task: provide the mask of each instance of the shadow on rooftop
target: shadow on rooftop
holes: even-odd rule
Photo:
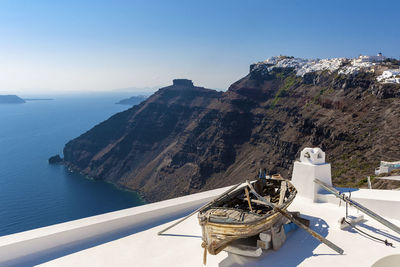
[[[359,191],[361,189],[357,188],[348,188],[340,187],[336,187],[336,188],[339,192],[344,193]]]
[[[335,257],[336,256],[341,256],[332,250],[332,253],[317,254],[313,253],[316,247],[322,244],[301,228],[300,228],[295,231],[289,233],[283,246],[277,251],[270,250],[264,251],[261,257],[257,258],[246,257],[229,253],[227,258],[220,262],[219,267],[232,267],[245,265],[248,266],[296,266],[303,262],[306,259],[315,256],[323,255]],[[310,228],[320,234],[321,236],[326,237],[329,232],[329,225],[322,219],[301,214],[302,217],[310,220]]]
[[[362,229],[361,230],[366,232],[377,238],[384,239],[382,240],[389,239],[386,241],[390,242],[395,241],[399,243],[400,243],[400,237],[395,236],[388,233],[383,230],[373,227],[364,223],[360,223],[355,226]],[[384,245],[381,241],[376,240],[361,233],[352,228],[351,228],[347,230],[349,232],[359,234],[375,242],[378,242],[383,244]],[[367,230],[369,231],[364,231]]]

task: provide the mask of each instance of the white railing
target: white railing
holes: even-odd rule
[[[107,242],[120,238],[127,235],[142,231],[178,218],[192,211],[211,200],[225,191],[228,187],[218,189],[154,203],[117,211],[41,228],[6,236],[0,237],[0,266],[7,265],[24,265],[31,266],[37,264]]]

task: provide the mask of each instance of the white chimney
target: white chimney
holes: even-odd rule
[[[296,161],[294,164],[292,179],[292,183],[296,188],[298,192],[298,196],[306,197],[310,199],[314,202],[318,202],[318,193],[325,192],[318,184],[314,183],[314,179],[316,178],[329,185],[332,185],[331,174],[331,165],[325,162],[325,153],[319,148],[304,148],[301,152],[300,161]]]

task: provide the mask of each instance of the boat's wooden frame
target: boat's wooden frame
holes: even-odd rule
[[[245,238],[256,235],[271,228],[272,226],[284,221],[287,220],[282,214],[272,209],[267,212],[266,214],[260,215],[250,211],[250,209],[246,210],[222,207],[221,205],[245,192],[247,185],[243,185],[221,199],[213,205],[206,209],[199,212],[198,217],[202,230],[203,242],[202,247],[205,247],[210,254],[215,255],[219,253],[233,241],[238,239]],[[268,180],[273,180],[286,183],[286,189],[288,193],[285,201],[280,200],[281,205],[276,204],[281,210],[286,210],[295,198],[297,191],[290,181],[279,177],[275,177]],[[216,218],[209,215],[213,212],[217,212],[219,210],[224,211],[228,210],[233,211],[235,210],[248,215],[251,215],[253,219],[241,222],[230,220],[229,217],[223,218]],[[262,181],[253,181],[252,184],[260,183]]]

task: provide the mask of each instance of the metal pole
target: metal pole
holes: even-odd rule
[[[234,190],[242,184],[243,183],[239,183],[235,185],[228,190],[226,191],[210,202],[207,203],[194,211],[177,222],[167,227],[159,232],[158,231],[158,235],[161,235],[166,231],[179,224],[185,220],[198,212],[199,212],[203,210],[209,206],[213,204],[217,201],[224,196],[228,194]]]
[[[257,193],[254,189],[252,185],[247,181],[246,181],[251,191],[257,198],[268,206],[272,207],[275,210],[279,212],[284,216],[297,225],[306,231],[312,236],[329,247],[335,251],[340,254],[344,254],[344,250],[337,246],[333,243],[320,235],[299,221],[292,215],[278,207],[274,204],[268,201]]]
[[[330,192],[340,199],[344,201],[359,210],[363,212],[372,218],[376,220],[382,224],[386,226],[397,233],[400,234],[400,228],[382,217],[374,212],[365,207],[341,193],[334,188],[328,185],[318,179],[315,179],[314,182],[318,184],[322,187],[329,192]]]

